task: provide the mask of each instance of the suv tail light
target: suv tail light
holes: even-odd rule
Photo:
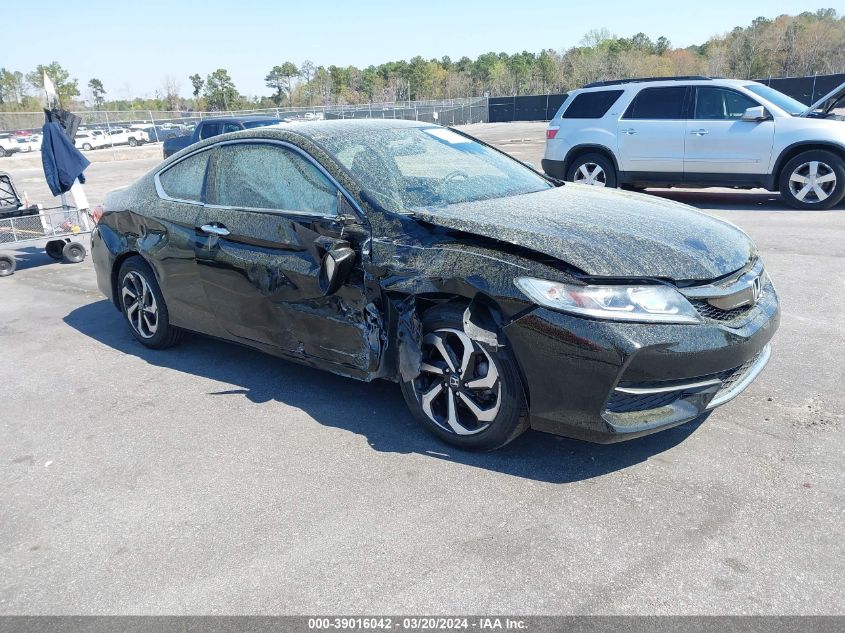
[[[559,129],[558,127],[551,127],[546,129],[546,139],[554,139]]]
[[[96,205],[90,214],[95,224],[99,223],[102,217],[103,213],[103,207],[100,205]]]

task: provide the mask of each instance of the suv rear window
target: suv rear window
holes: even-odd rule
[[[654,120],[678,120],[683,119],[684,103],[687,92],[687,86],[673,86],[665,87],[646,88],[639,92],[628,108],[623,117],[625,119]]]
[[[597,119],[602,118],[623,93],[623,90],[608,90],[604,91],[585,92],[576,96],[562,115],[562,118],[569,119]]]

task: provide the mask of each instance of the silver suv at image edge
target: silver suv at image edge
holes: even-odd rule
[[[599,82],[571,92],[548,125],[543,170],[554,178],[590,185],[639,189],[647,187],[712,187],[762,188],[780,192],[786,202],[797,209],[827,209],[839,203],[845,195],[845,120],[836,111],[845,105],[845,83],[809,107],[774,89],[755,81],[691,77],[678,77]]]

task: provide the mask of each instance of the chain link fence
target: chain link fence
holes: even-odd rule
[[[138,110],[124,111],[78,111],[74,113],[82,118],[80,129],[97,129],[110,130],[120,128],[143,129],[149,136],[151,142],[161,141],[168,137],[187,133],[191,127],[204,118],[258,114],[273,116],[286,120],[369,118],[407,119],[446,125],[458,125],[488,121],[488,101],[486,97],[431,101],[410,101],[389,103],[239,110],[210,112]],[[0,112],[0,133],[28,132],[37,133],[44,123],[44,112]]]

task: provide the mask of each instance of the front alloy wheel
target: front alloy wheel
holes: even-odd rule
[[[425,336],[422,347],[423,357],[420,376],[414,381],[414,389],[425,415],[435,424],[458,435],[471,435],[484,431],[497,416],[501,403],[501,386],[495,362],[485,350],[475,343],[463,332],[448,328],[441,328]]]
[[[829,209],[841,201],[845,195],[845,161],[839,156],[826,150],[810,150],[793,157],[784,166],[780,175],[780,191],[785,201],[795,208],[810,210]]]
[[[463,329],[464,306],[457,304],[443,304],[427,310],[422,316],[423,333],[420,372],[415,379],[401,382],[403,394],[410,410],[421,424],[445,442],[470,450],[492,450],[508,443],[528,428],[524,391],[515,362],[507,349],[501,347],[495,350],[482,345],[467,335]]]
[[[836,174],[829,165],[819,161],[810,161],[800,165],[794,169],[789,179],[790,191],[795,198],[806,203],[819,203],[827,199],[835,190],[837,182]]]

